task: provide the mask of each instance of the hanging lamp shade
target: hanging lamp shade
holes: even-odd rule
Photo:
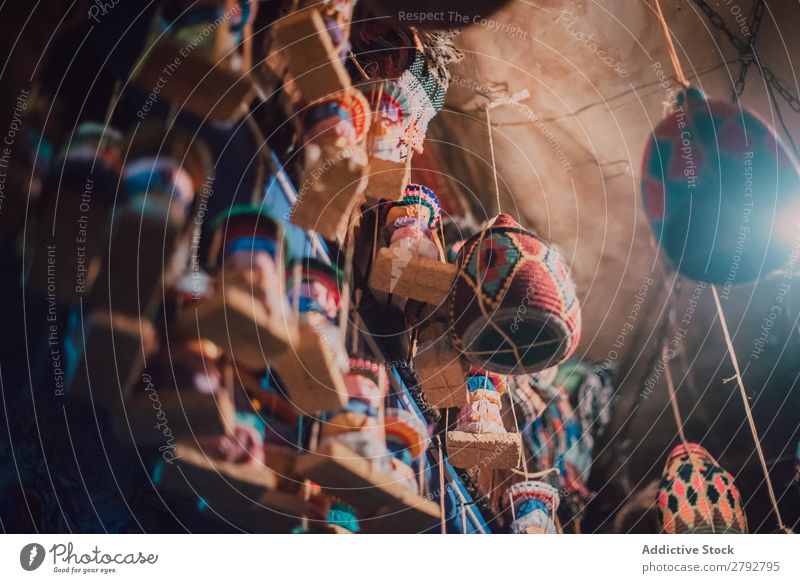
[[[708,451],[698,444],[688,444],[675,447],[668,458],[658,493],[658,507],[663,523],[663,531],[670,534],[697,533],[701,534],[748,533],[747,522],[742,506],[741,496],[730,473],[720,467]]]
[[[514,534],[554,534],[558,531],[553,519],[560,503],[560,496],[558,490],[552,486],[544,482],[532,480],[527,480],[515,484],[509,488],[508,495],[513,506],[513,511],[514,520],[511,525],[511,529]]]
[[[558,253],[537,236],[522,228],[510,215],[500,214],[493,224],[467,241],[458,253],[459,273],[448,300],[452,341],[469,362],[482,369],[503,374],[519,374],[535,372],[556,365],[573,353],[579,341],[581,325],[581,311],[569,270]]]
[[[655,128],[646,148],[642,171],[642,188],[645,211],[659,245],[679,272],[693,279],[728,286],[753,280],[782,266],[789,258],[793,239],[797,236],[800,222],[800,173],[797,165],[774,130],[754,113],[738,104],[709,99],[696,87],[679,93],[674,110]]]

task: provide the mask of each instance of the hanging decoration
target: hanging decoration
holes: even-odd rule
[[[82,329],[76,344],[79,348],[75,367],[67,382],[70,396],[87,401],[116,413],[122,408],[122,402],[129,397],[140,379],[144,366],[145,357],[155,353],[158,347],[158,335],[152,323],[139,317],[111,311],[105,308],[94,308],[84,318]]]
[[[257,0],[210,0],[202,2],[181,1],[165,3],[155,15],[144,50],[131,76],[133,83],[146,93],[156,92],[174,105],[204,119],[223,124],[233,123],[247,113],[247,106],[256,93],[251,77],[253,24],[258,6]]]
[[[733,476],[722,468],[701,445],[691,444],[676,446],[668,457],[660,485],[657,503],[663,522],[664,532],[671,534],[703,533],[708,534],[747,533],[748,529],[740,494],[734,483]]]
[[[345,446],[355,454],[367,460],[379,469],[389,471],[388,453],[379,419],[380,410],[388,389],[388,385],[384,370],[378,363],[362,358],[350,358],[349,371],[345,379],[349,401],[345,407],[332,415],[321,431],[321,447],[326,446],[326,441]]]
[[[534,234],[525,230],[509,215],[499,214],[487,228],[467,241],[458,253],[458,275],[448,300],[452,341],[472,365],[494,372],[506,374],[519,374],[541,370],[556,365],[574,353],[580,339],[581,313],[572,278],[559,253]]]
[[[426,498],[412,482],[408,464],[404,464],[403,459],[412,461],[424,453],[427,441],[422,439],[423,428],[404,417],[393,417],[393,412],[383,410],[383,402],[388,390],[388,383],[384,368],[377,363],[365,358],[350,358],[350,372],[345,376],[350,400],[345,408],[333,414],[321,427],[319,448],[299,457],[296,469],[297,474],[318,484],[329,494],[340,498],[358,509],[363,529],[383,529],[395,532],[414,532],[436,525],[439,518],[439,506]],[[394,452],[390,451],[387,441],[389,434]]]
[[[348,92],[351,87],[350,77],[344,64],[344,60],[350,50],[349,31],[354,2],[350,0],[302,0],[296,10],[276,21],[272,28],[275,47],[285,58],[292,81],[298,87],[303,99],[307,103],[328,99],[332,96]]]
[[[120,435],[132,435],[136,443],[151,444],[165,442],[164,427],[159,427],[159,422],[168,421],[169,438],[182,439],[192,439],[200,436],[233,434],[235,410],[232,389],[224,383],[221,360],[222,351],[208,340],[190,339],[185,341],[178,340],[170,343],[169,350],[164,347],[149,364],[144,383],[137,383],[138,389],[127,399],[116,422]],[[154,410],[154,393],[158,399],[160,413]]]
[[[652,226],[656,241],[678,272],[693,279],[713,283],[727,287],[756,279],[785,265],[789,260],[800,209],[800,169],[775,131],[753,112],[741,105],[707,98],[699,88],[689,87],[678,93],[673,110],[655,129],[647,145],[642,168],[642,190],[646,214]]]
[[[522,453],[521,442],[519,433],[508,433],[505,428],[501,414],[501,395],[507,391],[507,380],[505,376],[471,367],[467,380],[467,388],[469,392],[469,401],[459,412],[455,431],[448,431],[446,436],[447,454],[450,462],[456,467],[486,469],[515,468],[519,465]]]
[[[564,387],[560,383],[564,381],[565,373],[553,368],[531,375],[510,377],[510,393],[512,401],[522,412],[522,437],[531,456],[532,464],[529,471],[537,473],[553,471],[546,480],[563,494],[562,505],[570,516],[579,519],[591,497],[587,484],[592,462],[592,448],[598,427],[585,432],[584,427],[585,420],[572,407]],[[567,363],[561,366],[573,369],[575,365]]]
[[[404,197],[399,201],[385,201],[379,208],[378,220],[381,225],[379,248],[370,272],[369,285],[374,290],[439,306],[446,299],[456,273],[456,267],[441,260],[442,245],[437,232],[440,226],[441,206],[435,194],[424,186],[410,183],[406,188]]]
[[[284,382],[290,399],[299,410],[307,414],[341,409],[347,404],[348,394],[344,376],[349,368],[347,352],[343,343],[339,320],[341,307],[340,285],[344,274],[336,267],[314,258],[306,257],[299,260],[287,270],[287,291],[290,305],[298,307],[299,332],[296,343],[275,359],[274,368]]]
[[[184,272],[198,200],[214,179],[209,147],[195,136],[175,128],[165,135],[163,127],[154,122],[135,128],[129,138],[123,175],[125,198],[122,204],[118,201],[114,213],[113,236],[105,253],[107,259],[92,291],[91,302],[96,305],[109,305],[115,310],[138,316],[153,317],[167,292]]]
[[[467,386],[467,367],[462,360],[460,352],[453,347],[447,332],[447,321],[435,321],[423,326],[418,336],[418,345],[413,359],[414,369],[418,377],[427,402],[432,406],[440,408],[461,407],[467,404],[469,397]]]
[[[453,47],[453,35],[449,33],[418,31],[395,25],[385,19],[374,19],[363,13],[354,25],[352,34],[353,56],[351,75],[378,81],[374,84],[370,99],[375,117],[368,148],[370,155],[370,176],[366,194],[372,198],[397,200],[402,197],[410,176],[412,154],[423,152],[423,142],[429,123],[442,108],[451,77],[447,66],[462,59],[462,54]]]
[[[413,493],[420,494],[417,474],[411,464],[419,464],[430,443],[429,429],[416,416],[409,412],[398,408],[388,408],[384,415],[384,427],[388,449],[391,456],[390,462],[392,473],[397,482]]]
[[[38,210],[36,227],[27,247],[34,250],[30,271],[29,288],[46,297],[49,277],[48,258],[53,262],[52,281],[56,291],[56,300],[60,305],[73,304],[88,296],[98,275],[107,249],[113,206],[125,200],[124,185],[121,189],[123,135],[119,131],[95,122],[86,122],[78,126],[70,143],[56,158],[53,176],[44,189],[43,203]],[[77,250],[63,256],[58,251],[66,249]],[[55,258],[47,249],[55,249]]]
[[[310,105],[304,112],[304,161],[301,173],[301,188],[290,215],[290,220],[303,228],[316,231],[325,238],[336,241],[344,240],[351,216],[366,186],[367,157],[364,147],[371,117],[367,100],[357,88]]]
[[[408,147],[407,138],[412,121],[412,105],[409,101],[403,87],[393,80],[380,81],[373,89],[369,97],[374,117],[367,145],[369,156],[369,179],[365,194],[371,198],[396,200],[402,198],[410,179],[412,153]]]
[[[554,519],[560,502],[559,490],[544,482],[532,480],[527,480],[515,484],[508,489],[508,496],[512,509],[513,521],[511,525],[511,531],[515,534],[556,534],[558,530]]]
[[[252,371],[260,371],[267,367],[269,360],[297,344],[298,325],[296,315],[289,307],[285,293],[284,271],[285,253],[283,238],[279,224],[264,210],[253,206],[235,206],[215,219],[210,264],[217,269],[215,294],[211,299],[197,302],[193,310],[183,312],[178,328],[186,334],[193,334],[211,340],[229,354],[234,363]]]

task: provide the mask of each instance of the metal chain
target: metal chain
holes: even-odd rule
[[[734,87],[734,97],[738,99],[744,88],[745,79],[749,66],[755,61],[760,73],[766,82],[774,88],[796,113],[800,113],[800,99],[788,90],[769,67],[758,62],[754,46],[755,38],[762,21],[765,8],[765,0],[757,0],[750,28],[751,34],[747,43],[728,28],[723,18],[704,0],[694,0],[695,4],[706,16],[711,24],[726,36],[730,42],[739,53],[742,64],[742,69]]]
[[[750,66],[756,58],[754,50],[754,45],[762,20],[765,7],[765,0],[758,0],[753,8],[753,14],[750,20],[749,35],[745,54],[740,51],[741,65],[739,75],[733,89],[733,100],[737,102],[743,93],[747,75]]]

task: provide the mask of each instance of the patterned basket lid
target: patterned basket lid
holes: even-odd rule
[[[698,444],[689,444],[687,449],[683,444],[675,447],[668,458],[659,489],[657,502],[663,525],[664,532],[672,534],[699,533],[747,533],[747,521],[742,507],[741,496],[730,473],[721,468],[708,451]]]
[[[580,338],[581,314],[574,283],[559,253],[531,232],[524,230],[510,215],[500,214],[493,224],[467,241],[458,253],[459,272],[448,300],[452,339],[454,344],[474,366],[498,373],[517,374],[535,372],[559,363],[570,356],[576,348]]]
[[[696,87],[679,93],[674,109],[655,129],[646,147],[642,170],[642,192],[645,211],[659,245],[679,272],[696,280],[729,285],[752,280],[781,266],[789,257],[793,237],[797,236],[797,224],[781,226],[783,216],[800,214],[800,170],[775,131],[754,113],[738,104],[709,99]]]

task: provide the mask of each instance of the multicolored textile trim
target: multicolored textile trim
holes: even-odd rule
[[[356,509],[338,499],[332,499],[330,507],[327,513],[327,520],[329,525],[339,527],[354,533],[358,533],[361,529],[357,517]]]
[[[315,312],[322,314],[332,321],[337,318],[341,304],[341,296],[339,284],[343,277],[343,273],[334,265],[330,265],[311,257],[305,257],[297,261],[287,269],[287,294],[290,304],[294,304],[295,294],[299,293],[299,309],[301,313]],[[299,264],[301,272],[299,283],[294,280],[295,268]]]
[[[351,358],[349,363],[350,371],[345,377],[345,383],[351,400],[355,399],[364,402],[377,411],[388,390],[388,380],[382,367],[376,362],[363,358]]]
[[[63,162],[69,163],[82,162],[91,162],[96,168],[106,166],[119,172],[122,164],[121,155],[123,136],[120,132],[110,127],[94,122],[84,122],[79,125],[72,139],[59,154],[57,161],[59,165]]]
[[[125,187],[120,188],[120,175],[123,171],[122,164],[123,137],[121,133],[111,128],[92,122],[85,122],[79,125],[70,143],[61,150],[57,158],[53,161],[50,146],[44,137],[33,128],[28,132],[26,154],[30,161],[20,160],[21,165],[27,163],[31,166],[30,175],[34,184],[49,171],[54,179],[58,179],[62,189],[78,189],[80,193],[85,190],[88,178],[92,181],[94,197],[117,197],[118,202],[126,199]]]
[[[467,378],[467,387],[470,392],[482,390],[491,391],[501,394],[506,392],[507,388],[507,376],[479,369],[471,366]]]
[[[782,213],[800,207],[800,169],[775,131],[757,115],[740,104],[708,99],[698,88],[689,88],[679,94],[673,111],[655,129],[646,147],[642,170],[642,189],[645,211],[653,229],[656,240],[679,272],[693,279],[729,286],[752,280],[780,267],[789,260],[794,230],[783,236],[779,225]]]
[[[529,480],[515,484],[508,489],[508,496],[514,510],[513,514],[514,518],[511,527],[512,532],[516,534],[523,533],[532,528],[547,534],[554,534],[558,531],[553,519],[560,504],[560,497],[557,489],[545,482]]]
[[[371,118],[370,107],[366,97],[356,89],[352,89],[348,92],[340,94],[334,98],[314,103],[307,108],[303,118],[305,141],[317,141],[322,138],[343,137],[351,144],[361,143],[365,139],[369,129]]]
[[[259,248],[254,247],[250,252],[259,251],[264,241],[272,241],[276,244],[272,249],[272,255],[276,257],[277,243],[279,232],[278,224],[272,216],[262,208],[248,205],[236,205],[216,217],[212,223],[212,227],[214,231],[214,238],[217,242],[218,248],[209,259],[212,266],[219,260],[220,253],[226,254],[230,243],[242,239],[250,241],[260,240]]]
[[[733,476],[719,466],[707,450],[697,444],[688,444],[688,448],[681,444],[674,448],[668,458],[659,488],[658,505],[662,519],[664,532],[671,534],[702,533],[747,533],[748,529],[740,494],[734,483]]]
[[[541,370],[556,365],[574,353],[580,339],[581,313],[575,290],[575,285],[560,254],[531,232],[524,230],[510,215],[500,214],[491,225],[465,243],[458,255],[459,273],[448,300],[453,345],[461,350],[467,360],[477,367],[504,374],[519,374]]]
[[[273,259],[276,255],[276,242],[272,239],[264,237],[254,237],[246,235],[237,238],[228,237],[224,252],[225,257],[231,256],[235,253],[248,253],[252,254],[261,253],[268,253]]]
[[[441,218],[441,204],[435,193],[424,185],[409,183],[406,187],[403,198],[398,201],[387,201],[381,205],[382,223],[386,225],[401,217],[411,217],[416,218],[424,222],[429,230],[438,229]]]
[[[408,131],[413,118],[412,105],[409,101],[404,89],[395,81],[387,80],[382,83],[380,87],[373,89],[370,100],[377,115],[377,127],[371,131],[371,142],[368,149],[372,156],[380,159],[399,163],[405,161],[408,156]]]
[[[405,463],[409,463],[420,458],[428,448],[430,440],[429,429],[420,419],[408,411],[397,408],[386,408],[384,415],[384,424],[388,448],[391,453]],[[410,455],[408,460],[403,459],[402,452],[406,452]]]
[[[414,31],[396,26],[385,19],[362,18],[353,25],[352,37],[353,49],[357,59],[369,77],[398,80],[410,104],[413,120],[410,124],[406,144],[421,153],[426,131],[431,120],[442,108],[451,77],[447,66],[459,61],[464,57],[453,45],[454,33]]]

